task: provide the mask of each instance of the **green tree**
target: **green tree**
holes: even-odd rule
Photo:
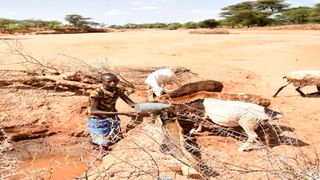
[[[18,23],[20,28],[25,29],[33,28],[37,27],[35,22],[32,20],[23,20]]]
[[[1,18],[0,19],[0,27],[2,30],[3,32],[8,26],[8,24],[13,24],[17,22],[17,21],[9,19]]]
[[[20,29],[19,25],[16,23],[11,23],[6,25],[6,30],[7,30],[11,33]]]
[[[199,27],[198,24],[199,23],[193,22],[186,22],[188,23],[184,23],[183,26],[184,28],[189,29],[195,29]]]
[[[154,23],[154,28],[163,28],[161,29],[167,28],[168,25],[165,23]]]
[[[312,8],[308,7],[296,7],[294,8],[288,9],[287,11],[283,12],[281,16],[280,17],[287,22],[291,24],[303,24],[307,22],[308,22],[308,17],[311,12]]]
[[[124,28],[120,25],[111,25],[107,27],[110,28],[117,29],[121,29]]]
[[[123,25],[123,28],[128,29],[136,29],[137,27],[137,25],[135,24],[130,23],[128,24]]]
[[[169,23],[167,29],[172,30],[176,30],[182,27],[182,24],[178,23]]]
[[[77,28],[84,29],[91,27],[89,26],[91,22],[87,20],[89,20],[92,18],[87,18],[77,14],[69,14],[71,15],[66,15],[65,18],[66,21],[69,22],[70,25]]]
[[[261,26],[267,25],[270,20],[268,17],[270,14],[267,12],[262,12],[256,9],[255,7],[255,3],[250,1],[246,1],[248,2],[244,2],[233,5],[223,8],[221,13],[220,14],[221,16],[226,18],[226,19],[223,23],[226,25],[233,26],[231,27],[238,26],[246,26],[248,27],[256,25]]]
[[[218,26],[219,24],[219,22],[214,19],[206,19],[208,20],[201,21],[198,23],[199,27],[204,28],[214,28]]]
[[[288,7],[289,7],[289,4],[284,3],[285,0],[257,0],[255,4],[256,8],[261,11],[271,12],[269,13],[272,14],[279,13],[283,11]]]
[[[50,29],[57,30],[62,30],[63,28],[62,23],[58,21],[50,21],[48,25],[49,30]]]
[[[311,22],[320,23],[320,2],[319,4],[315,4],[317,5],[313,8],[312,8],[308,17],[309,21]]]

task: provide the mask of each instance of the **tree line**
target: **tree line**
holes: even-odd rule
[[[259,0],[255,1],[248,1],[236,4],[223,8],[220,15],[225,18],[219,22],[223,25],[234,27],[245,26],[249,27],[256,26],[263,26],[286,25],[297,24],[316,23],[320,23],[320,3],[316,4],[315,7],[309,7],[305,6],[295,7],[290,8],[290,5],[283,0]]]
[[[69,14],[71,15],[66,15],[64,19],[69,23],[67,25],[63,25],[61,22],[57,21],[52,21],[36,20],[32,19],[22,20],[15,20],[3,18],[0,18],[0,31],[3,32],[8,32],[25,31],[39,29],[43,29],[60,31],[73,30],[88,30],[96,28],[103,28],[105,24],[101,23],[98,23],[91,21],[90,22],[91,18],[84,17],[80,15],[76,14]]]
[[[222,18],[221,20],[209,19],[197,22],[175,23],[151,23],[139,24],[111,25],[107,28],[124,29],[157,28],[173,30],[181,28],[189,29],[204,28],[214,28],[219,26],[228,27],[243,27],[266,26],[288,25],[295,24],[320,23],[320,2],[313,7],[302,6],[296,7],[290,7],[290,4],[286,3],[285,0],[257,0],[255,1],[247,1],[231,5],[221,9],[220,15]],[[99,23],[91,21],[92,18],[86,17],[76,14],[70,14],[65,16],[65,20],[69,23],[65,25],[58,21],[28,20],[16,20],[0,18],[0,31],[5,32],[12,32],[36,29],[36,28],[63,31],[70,29],[84,31],[95,29],[103,29],[108,26],[103,23]]]

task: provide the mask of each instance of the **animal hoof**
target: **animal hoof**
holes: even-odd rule
[[[239,152],[242,152],[250,150],[250,144],[251,143],[247,142],[245,143],[239,148],[238,149]]]
[[[240,152],[244,152],[245,151],[243,147],[239,147],[241,148],[238,148],[239,153]]]
[[[238,149],[239,152],[243,152],[252,150],[256,150],[261,149],[263,148],[263,144],[258,142],[253,143],[247,142],[244,144],[239,148]]]
[[[247,152],[251,150],[253,150],[253,148],[251,147],[241,147],[237,149],[239,150],[237,151],[242,152]]]

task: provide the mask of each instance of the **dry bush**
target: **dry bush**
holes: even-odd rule
[[[214,29],[206,29],[192,30],[188,32],[191,34],[230,34],[230,33],[227,29],[223,28],[216,28]]]

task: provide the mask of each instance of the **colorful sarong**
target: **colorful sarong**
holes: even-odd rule
[[[120,124],[120,120],[118,116],[114,116],[113,118],[102,118],[90,117],[86,118],[86,122],[88,127],[89,132],[92,138],[92,142],[95,144],[104,146],[108,146],[117,142],[121,139],[123,138],[121,131]]]

